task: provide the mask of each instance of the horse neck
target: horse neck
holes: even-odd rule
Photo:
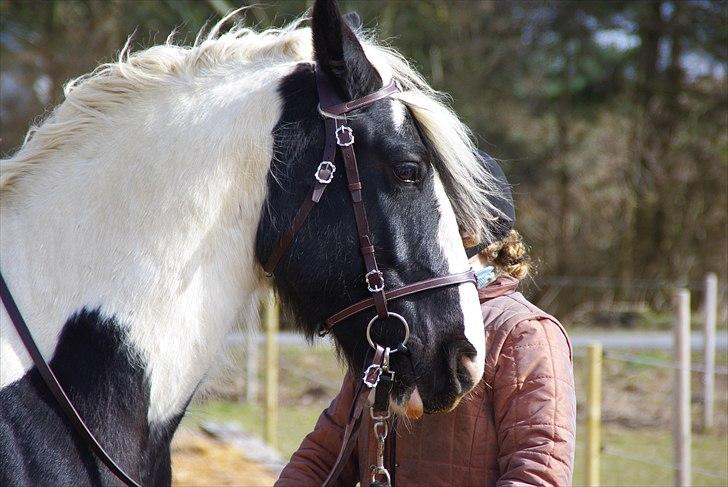
[[[143,367],[150,390],[149,421],[165,421],[182,411],[222,344],[227,331],[242,319],[252,324],[257,319],[256,292],[260,284],[253,248],[272,152],[272,130],[280,113],[280,100],[269,74],[260,73],[259,80],[236,81],[193,92],[162,90],[124,106],[72,146],[56,152],[16,183],[12,194],[2,200],[1,267],[45,357],[51,359],[64,324],[82,310],[94,310],[123,327],[132,348]],[[3,311],[2,332],[3,358],[1,387],[15,380],[31,366]]]

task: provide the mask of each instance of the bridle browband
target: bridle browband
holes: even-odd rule
[[[354,447],[361,422],[361,415],[368,401],[372,404],[369,409],[377,442],[377,464],[371,466],[372,485],[390,485],[390,473],[384,465],[384,444],[389,430],[388,421],[390,417],[389,398],[394,381],[394,373],[389,366],[389,355],[405,348],[410,331],[407,321],[399,314],[389,311],[387,302],[425,291],[439,289],[469,282],[475,284],[476,280],[472,270],[459,273],[431,278],[385,291],[385,276],[378,267],[372,238],[362,197],[362,186],[354,148],[355,138],[353,129],[347,125],[345,114],[389,97],[400,90],[393,81],[369,95],[344,103],[333,89],[328,78],[320,69],[315,68],[315,76],[319,100],[318,111],[324,121],[325,141],[322,159],[313,175],[313,186],[306,200],[301,204],[288,229],[279,236],[267,261],[263,267],[268,276],[272,276],[277,266],[292,245],[298,232],[332,180],[337,169],[334,163],[338,149],[342,156],[356,224],[360,251],[365,266],[364,283],[371,296],[346,307],[325,319],[319,329],[320,337],[330,333],[334,326],[363,311],[373,308],[377,311],[366,327],[366,339],[375,352],[370,361],[366,361],[362,379],[358,382],[338,456],[322,486],[330,487],[335,484]],[[397,348],[385,348],[374,342],[371,335],[371,327],[378,319],[397,318],[404,330],[404,337]]]

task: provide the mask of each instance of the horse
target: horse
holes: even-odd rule
[[[309,28],[302,18],[281,29],[257,30],[238,24],[222,33],[234,12],[186,47],[171,41],[132,53],[126,44],[118,59],[66,84],[63,100],[39,126],[30,129],[21,149],[0,163],[0,268],[39,349],[83,419],[115,462],[144,485],[171,484],[170,443],[188,404],[222,350],[226,334],[240,323],[256,323],[260,294],[272,286],[303,331],[312,338],[325,317],[369,294],[363,284],[362,262],[345,177],[335,177],[271,277],[261,270],[279,234],[286,228],[309,191],[325,138],[315,81],[316,68],[325,73],[342,100],[364,96],[393,81],[401,91],[346,117],[357,134],[356,152],[374,247],[387,287],[469,269],[461,236],[488,237],[489,195],[498,190],[476,158],[469,132],[442,97],[394,50],[378,44],[353,17],[343,17],[335,0],[316,0]],[[118,482],[81,441],[47,389],[3,308],[0,314],[0,485],[110,485]],[[415,402],[425,414],[451,410],[483,375],[485,339],[476,290],[470,282],[408,296],[388,305],[412,324],[407,354],[392,355],[392,367],[399,372],[389,400],[399,415]],[[332,330],[337,348],[353,370],[363,367],[369,348],[363,331],[370,314],[360,313]]]

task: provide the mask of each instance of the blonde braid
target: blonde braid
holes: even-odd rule
[[[482,251],[481,254],[496,267],[497,273],[511,276],[520,280],[524,278],[529,274],[530,266],[530,259],[527,248],[523,241],[522,237],[516,230],[511,230],[504,238],[492,244]]]

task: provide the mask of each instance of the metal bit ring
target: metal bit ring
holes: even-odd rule
[[[396,313],[392,312],[388,312],[388,317],[392,317],[398,319],[404,327],[405,335],[401,343],[395,348],[390,351],[390,355],[391,354],[398,352],[408,341],[410,334],[410,330],[407,322],[404,317]],[[379,315],[375,315],[370,321],[367,326],[366,331],[366,337],[368,342],[370,346],[376,350],[376,345],[371,337],[371,329],[373,324],[379,319]]]

